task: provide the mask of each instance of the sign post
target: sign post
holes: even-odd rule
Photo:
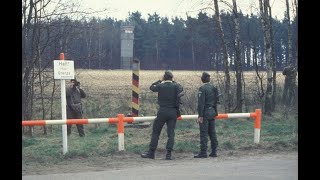
[[[65,79],[74,79],[74,62],[72,61],[65,61],[64,58],[64,53],[60,53],[60,60],[54,60],[54,79],[60,79],[61,81],[61,100],[62,116],[62,120],[67,121],[66,106],[66,96]],[[63,154],[65,154],[68,152],[67,137],[67,127],[66,123],[62,125],[63,148]]]

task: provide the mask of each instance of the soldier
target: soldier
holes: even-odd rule
[[[295,92],[294,94],[295,89],[297,72],[295,67],[291,64],[288,65],[290,66],[285,67],[282,73],[285,77],[284,89],[282,99],[285,104],[290,105],[291,101],[292,102]]]
[[[218,91],[216,87],[209,83],[210,81],[210,76],[207,72],[203,72],[202,75],[201,79],[204,84],[199,88],[198,95],[198,108],[197,106],[198,114],[198,118],[196,122],[199,124],[200,134],[200,150],[201,150],[198,154],[194,155],[194,158],[207,158],[207,151],[208,135],[209,135],[211,143],[211,153],[208,155],[211,157],[217,157],[216,151],[218,144],[215,128],[215,116],[217,116],[217,109],[218,95]]]
[[[183,89],[181,85],[176,82],[174,84],[173,80],[173,75],[171,71],[165,71],[164,75],[163,75],[162,79],[155,82],[150,86],[150,90],[154,92],[158,92],[158,101],[159,109],[156,117],[153,124],[152,131],[152,135],[151,140],[149,146],[149,150],[141,155],[142,158],[148,158],[155,159],[155,151],[157,147],[160,134],[162,129],[165,123],[167,126],[167,132],[168,138],[166,146],[167,153],[165,159],[168,160],[172,160],[171,152],[173,151],[175,131],[175,129],[177,118],[179,112],[178,108],[179,108],[180,101],[178,96],[182,94]]]
[[[82,119],[82,113],[83,115],[82,107],[81,98],[85,98],[86,96],[85,92],[80,88],[80,82],[75,79],[71,79],[71,83],[69,87],[68,86],[66,90],[67,110],[67,119]],[[83,124],[76,124],[78,132],[80,137],[84,137],[85,136]],[[68,136],[72,133],[71,132],[72,125],[67,125],[67,134]]]

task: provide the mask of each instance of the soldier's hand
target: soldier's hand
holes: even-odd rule
[[[165,76],[162,76],[158,79],[161,81],[163,81],[164,77]]]
[[[199,118],[195,121],[199,124],[200,123],[203,123],[203,117],[197,117]]]

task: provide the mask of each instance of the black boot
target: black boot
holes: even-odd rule
[[[211,157],[217,157],[217,154],[214,152],[212,152],[208,155]]]
[[[212,146],[211,147],[211,153],[208,155],[211,157],[217,157],[216,151],[216,147]]]
[[[171,151],[167,151],[165,160],[173,160],[174,159],[171,154]]]
[[[195,155],[194,154],[194,158],[207,158],[208,157],[207,153],[203,152],[201,152],[199,153]]]
[[[155,159],[155,152],[154,151],[150,151],[150,150],[142,154],[141,155],[142,158],[146,158]]]

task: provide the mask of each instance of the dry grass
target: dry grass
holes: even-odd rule
[[[132,85],[132,70],[85,70],[77,69],[76,72],[77,79],[81,82],[81,86],[89,92],[93,94],[107,93],[110,94],[127,94],[131,95]],[[173,71],[174,76],[174,80],[178,82],[187,90],[195,88],[197,89],[202,83],[200,79],[202,71]],[[149,86],[155,81],[159,79],[163,75],[164,71],[146,70],[141,70],[139,74],[139,81],[140,93],[149,92]],[[224,72],[207,71],[211,74],[212,82],[218,86],[222,87],[224,83]],[[256,84],[256,76],[255,72],[245,72],[244,75],[245,82],[248,87]],[[280,71],[277,74],[277,82],[282,85],[284,78]],[[235,73],[231,71],[231,84],[234,85],[235,83]],[[261,76],[266,80],[266,73],[262,71]]]
[[[127,113],[131,111],[132,81],[132,70],[97,70],[75,69],[76,77],[81,83],[81,87],[87,93],[87,97],[83,101],[85,105],[86,117],[91,118],[105,117],[113,116],[120,112]],[[154,82],[161,78],[164,72],[163,70],[140,70],[139,75],[139,85],[140,91],[139,95],[140,101],[140,112],[146,115],[155,115],[156,111],[156,93],[154,93],[149,90],[149,86]],[[203,71],[196,71],[174,70],[173,72],[175,81],[179,82],[184,88],[186,94],[183,99],[184,103],[183,110],[185,114],[190,114],[194,113],[194,103],[196,99],[196,94],[198,89],[202,83],[200,78]],[[252,72],[244,72],[244,87],[245,99],[246,103],[256,105],[261,99],[259,95],[261,92],[261,88],[255,72],[251,71]],[[53,73],[51,72],[45,75],[47,84],[44,90],[46,99],[45,100],[45,108],[47,112],[46,118],[49,119],[50,107],[50,98],[52,93],[53,85],[52,77]],[[224,72],[208,71],[211,75],[212,79],[212,83],[218,87],[220,93],[223,93],[224,89]],[[60,104],[60,80],[56,80],[55,101],[53,108],[53,118],[57,118],[61,117],[60,113],[61,109]],[[33,119],[41,119],[41,107],[42,109],[41,100],[39,94],[39,88],[36,83],[35,90],[35,94],[37,98],[33,101],[35,114]],[[280,96],[283,87],[284,77],[281,72],[277,72],[277,88]],[[236,95],[236,85],[235,72],[230,72],[231,80],[231,94]],[[261,72],[260,75],[264,80],[264,91],[266,88],[266,72]],[[66,85],[69,85],[69,80],[66,80]]]
[[[76,77],[81,83],[81,87],[87,91],[93,94],[102,94],[106,93],[111,94],[124,94],[128,93],[131,94],[132,86],[132,70],[93,70],[75,69]],[[174,76],[174,80],[180,83],[186,90],[191,89],[196,87],[197,88],[202,84],[200,79],[202,71],[195,71],[175,70],[173,72]],[[139,77],[139,81],[140,93],[149,92],[149,86],[155,81],[159,79],[163,75],[164,71],[156,70],[140,70]],[[211,75],[212,81],[215,85],[222,87],[224,84],[224,72],[208,71]],[[244,82],[248,87],[257,84],[256,73],[253,71],[244,72]],[[277,80],[278,84],[282,85],[284,78],[281,72],[277,72]],[[231,81],[231,85],[235,85],[235,73],[230,71]],[[265,71],[260,74],[263,78],[265,84],[266,75]],[[50,83],[47,88],[46,87],[47,92],[51,92]],[[59,80],[56,81],[57,86],[60,86]],[[66,80],[66,85],[68,85],[70,81]],[[51,75],[47,77],[52,78]]]

